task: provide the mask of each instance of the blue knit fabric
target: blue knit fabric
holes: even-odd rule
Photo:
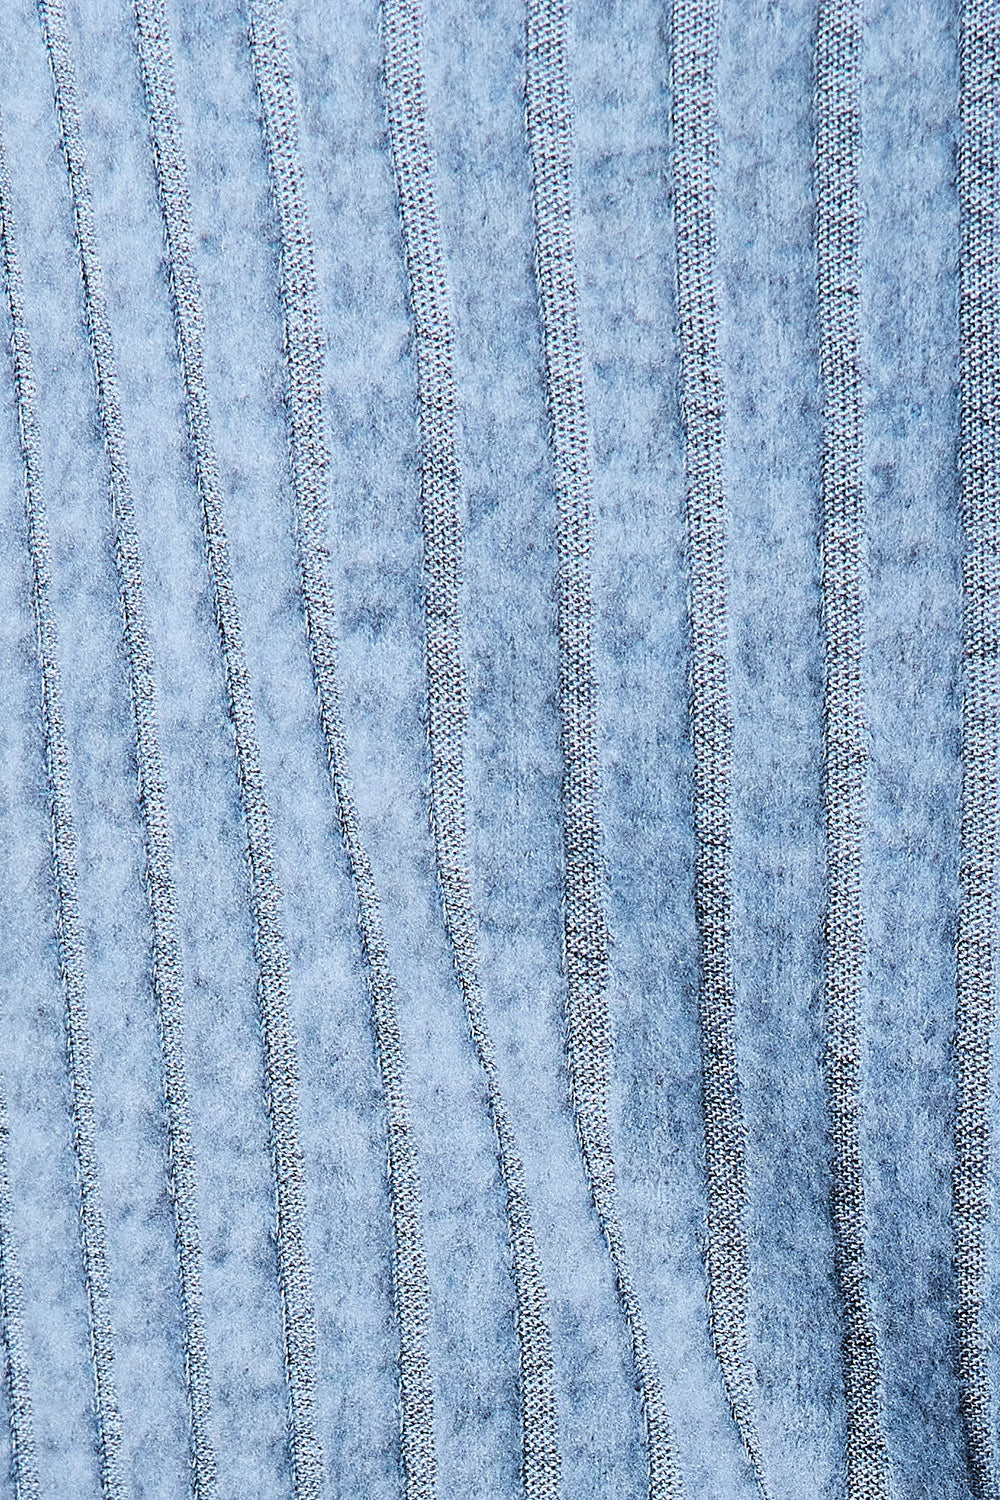
[[[952,1219],[956,938],[960,879],[962,529],[959,469],[958,0],[872,0],[861,8],[861,335],[867,552],[863,592],[867,765],[862,900],[867,924],[868,980],[861,1008],[869,1298],[880,1344],[885,1434],[897,1500],[971,1500],[958,1385]],[[727,510],[736,1056],[746,1125],[749,1371],[773,1500],[840,1500],[847,1495],[841,1308],[830,1218],[831,1146],[823,1062],[823,643],[819,610],[822,436],[814,207],[814,0],[723,0],[716,76],[719,156],[715,184],[724,482]],[[688,546],[672,186],[669,9],[646,0],[578,0],[569,8],[568,58],[575,127],[573,221],[586,404],[592,457],[592,624],[613,1066],[609,1110],[618,1210],[688,1500],[750,1500],[759,1494],[712,1350],[705,1264],[706,1201],[689,715]],[[422,63],[454,348],[468,728],[463,752],[471,901],[482,994],[548,1296],[564,1500],[639,1500],[650,1492],[635,1361],[576,1136],[566,1051],[557,524],[526,133],[524,0],[426,0]],[[421,434],[414,329],[383,87],[383,32],[377,0],[283,0],[321,318],[328,474],[328,562],[353,787],[394,978],[418,1171],[430,1307],[426,1326],[439,1496],[517,1500],[522,1494],[521,1393],[505,1198],[483,1077],[470,1036],[443,915],[431,822],[421,529]],[[242,0],[166,0],[203,313],[204,370],[274,839],[298,1054],[308,1250],[317,1324],[315,1430],[323,1455],[322,1493],[343,1500],[403,1497],[385,1111],[355,897],[319,723],[296,552],[295,497],[289,466],[278,231]],[[292,1494],[276,1227],[243,822],[130,0],[67,2],[98,244],[103,261],[159,690],[159,720],[182,942],[185,1032],[219,1500],[287,1500]],[[34,0],[5,0],[0,99],[32,346],[76,827],[125,1494],[179,1500],[191,1492],[182,1332],[141,826],[106,465],[51,78]],[[100,1494],[15,390],[0,364],[0,1074],[8,1099],[13,1238],[41,1495],[90,1500]],[[1000,1336],[1000,1278],[989,1276],[983,1318],[991,1350]]]

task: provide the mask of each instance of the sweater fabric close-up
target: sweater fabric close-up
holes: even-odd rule
[[[35,0],[2,0],[0,70],[0,1500],[1000,1500],[1000,0]]]

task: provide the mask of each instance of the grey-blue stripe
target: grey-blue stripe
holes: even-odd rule
[[[51,584],[47,547],[40,555],[45,657],[43,664],[43,719],[50,791],[53,838],[53,868],[58,904],[60,964],[66,1000],[67,1040],[73,1111],[73,1135],[80,1195],[81,1241],[88,1306],[102,1493],[106,1500],[123,1500],[125,1491],[121,1460],[122,1425],[114,1377],[114,1335],[111,1318],[107,1251],[96,1148],[96,1129],[91,1077],[91,1053],[85,994],[84,955],[78,901],[77,849],[70,794],[69,754],[63,717],[51,606]],[[83,157],[71,91],[67,108],[65,85],[72,86],[61,7],[38,0],[56,91],[56,102],[68,170],[83,172]],[[73,192],[78,238],[93,227],[88,197],[81,203]],[[30,430],[34,490],[41,495],[36,427]]]
[[[612,1049],[607,996],[608,950],[598,799],[595,689],[591,643],[593,608],[589,563],[591,548],[591,463],[584,392],[573,230],[573,128],[567,74],[567,15],[564,0],[528,0],[526,42],[526,122],[534,189],[536,283],[544,346],[546,387],[557,511],[559,682],[563,762],[564,938],[568,1062],[581,1152],[598,1219],[609,1250],[619,1296],[628,1325],[641,1394],[647,1441],[650,1500],[667,1500],[680,1492],[679,1476],[665,1395],[630,1266],[616,1204],[614,1159],[608,1119],[608,1094]]]
[[[862,577],[864,546],[861,380],[859,350],[860,214],[858,173],[861,139],[859,83],[862,19],[860,0],[819,0],[816,47],[816,240],[821,372],[824,407],[822,470],[822,607],[825,657],[824,741],[827,893],[824,932],[826,1063],[833,1154],[831,1194],[836,1273],[843,1303],[843,1374],[847,1411],[847,1475],[850,1500],[883,1500],[891,1491],[883,1427],[880,1360],[868,1287],[865,1198],[860,1127],[862,1105],[860,1008],[865,986],[865,930],[861,881],[867,747],[862,684]]]
[[[549,1302],[537,1251],[523,1165],[501,1089],[494,1047],[487,1027],[479,965],[477,924],[472,902],[468,864],[463,753],[467,714],[460,608],[462,533],[459,511],[461,480],[456,438],[457,402],[451,316],[436,201],[421,56],[421,8],[417,0],[383,0],[385,93],[415,336],[422,459],[421,492],[424,551],[424,606],[426,637],[428,731],[431,765],[431,813],[445,922],[476,1053],[482,1067],[506,1199],[515,1289],[515,1317],[520,1356],[523,1443],[522,1478],[526,1495],[553,1500],[560,1492],[561,1461],[559,1452]]]
[[[82,949],[77,912],[75,853],[68,773],[68,751],[63,723],[57,634],[51,606],[52,585],[48,528],[42,473],[34,363],[28,336],[5,141],[0,125],[0,253],[11,332],[12,373],[24,474],[27,532],[36,644],[41,683],[41,702],[52,833],[52,867],[57,896],[60,960],[67,1003],[67,1028],[74,1111],[74,1135],[93,1141],[93,1103],[90,1083],[88,1029],[83,994]],[[0,1088],[0,1306],[7,1365],[14,1484],[18,1500],[36,1500],[40,1493],[34,1444],[29,1372],[21,1337],[21,1289],[14,1246],[7,1146],[9,1128],[6,1095]],[[86,1215],[80,1216],[85,1268],[89,1281],[93,1256],[88,1254]],[[91,1172],[96,1183],[96,1163],[78,1158],[81,1181]],[[98,1244],[104,1246],[98,1201],[96,1197]]]
[[[991,1107],[996,1008],[997,855],[1000,830],[1000,443],[995,412],[1000,383],[1000,257],[997,244],[997,189],[1000,167],[996,138],[997,99],[1000,95],[1000,7],[995,0],[963,0],[960,37],[960,129],[958,161],[960,216],[960,476],[965,539],[963,574],[964,617],[960,897],[957,942],[957,1008],[955,1046],[957,1082],[953,1200],[961,1397],[970,1474],[975,1495],[991,1500],[1000,1493],[988,1340],[981,1316],[987,1288],[987,1225],[990,1213]]]
[[[411,1125],[403,1047],[397,1016],[396,985],[385,938],[378,891],[354,800],[339,687],[334,606],[328,566],[327,490],[329,461],[325,435],[323,375],[324,333],[320,316],[312,233],[306,209],[299,148],[299,120],[280,0],[260,0],[250,6],[250,38],[272,194],[280,234],[280,291],[284,321],[289,443],[302,593],[312,666],[335,803],[355,891],[361,943],[366,962],[374,1034],[387,1111],[389,1200],[394,1239],[394,1291],[400,1338],[399,1375],[402,1462],[406,1500],[434,1500],[436,1471],[433,1420],[433,1394],[427,1343],[429,1287],[423,1237],[419,1165]]]
[[[62,719],[57,637],[50,602],[51,579],[49,542],[42,477],[34,364],[26,326],[22,280],[4,135],[0,122],[0,253],[11,333],[11,362],[24,475],[27,533],[37,654],[41,681],[41,701],[53,836],[53,870],[59,913],[61,959],[65,974],[66,945],[62,937],[66,916],[56,843],[67,849],[56,806],[62,792],[68,817],[68,780],[56,785],[68,763]],[[40,1493],[34,1442],[29,1370],[21,1332],[21,1286],[15,1249],[8,1158],[9,1121],[5,1090],[0,1086],[0,1299],[10,1420],[13,1477],[17,1500],[38,1500]],[[89,1075],[80,1079],[92,1120]],[[75,917],[75,901],[71,895],[70,922]],[[86,1015],[77,1015],[86,1036]],[[76,895],[71,851],[71,887]]]
[[[15,1251],[11,1188],[8,1165],[9,1118],[5,1091],[0,1087],[0,1314],[5,1362],[5,1384],[8,1406],[11,1443],[11,1469],[16,1500],[39,1500],[40,1492],[34,1437],[29,1368],[21,1334],[22,1289]]]
[[[323,1484],[323,1459],[315,1428],[316,1336],[311,1271],[306,1240],[304,1165],[298,1131],[298,1061],[290,1010],[289,958],[282,920],[281,900],[250,678],[224,520],[223,500],[212,431],[203,357],[204,322],[200,287],[193,262],[191,215],[186,166],[176,105],[172,56],[162,0],[135,0],[136,36],[151,128],[157,183],[166,239],[168,275],[184,389],[188,433],[202,507],[206,559],[212,587],[230,720],[233,727],[239,787],[246,831],[255,951],[258,973],[257,994],[264,1049],[265,1075],[276,1198],[276,1246],[289,1411],[289,1441],[296,1500],[318,1500]]]
[[[155,672],[146,619],[140,550],[135,521],[112,340],[105,299],[65,15],[62,4],[39,0],[39,10],[55,86],[55,97],[70,185],[88,331],[110,478],[118,582],[134,722],[138,792],[144,827],[147,889],[152,926],[153,974],[161,1047],[167,1132],[167,1168],[170,1180],[184,1324],[185,1371],[192,1440],[192,1478],[197,1496],[211,1496],[215,1462],[207,1432],[209,1385],[206,1348],[200,1317],[199,1246],[196,1187],[184,1054],[182,962],[164,777],[158,738]],[[115,1461],[105,1482],[109,1493],[120,1494],[123,1483]]]
[[[695,902],[699,940],[699,1010],[708,1208],[706,1256],[712,1337],[728,1400],[762,1493],[767,1494],[755,1410],[754,1383],[748,1353],[749,1258],[744,1218],[746,1203],[745,1126],[736,1046],[732,921],[731,775],[733,730],[728,684],[727,511],[722,460],[724,401],[718,345],[715,212],[717,150],[715,83],[719,21],[717,0],[674,0],[671,46],[674,200],[678,322],[681,363],[681,407],[685,452],[690,638],[690,717],[693,754],[693,803],[695,838]]]

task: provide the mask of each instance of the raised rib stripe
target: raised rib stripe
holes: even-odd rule
[[[955,1048],[957,1079],[953,1197],[961,1394],[969,1467],[975,1494],[992,1500],[999,1493],[988,1340],[981,1322],[987,1286],[986,1229],[990,1211],[991,1103],[996,1004],[997,853],[1000,836],[998,657],[1000,650],[1000,442],[995,411],[1000,383],[1000,258],[997,251],[997,185],[1000,166],[996,141],[996,102],[1000,92],[1000,9],[995,0],[963,0],[960,39],[960,129],[958,167],[960,214],[960,476],[965,539],[963,570],[964,651],[960,895],[957,941],[957,1006]]]
[[[312,666],[337,813],[354,886],[362,947],[366,963],[375,1042],[386,1103],[388,1138],[388,1189],[394,1240],[394,1290],[400,1340],[401,1451],[406,1500],[434,1500],[436,1467],[433,1426],[433,1395],[426,1339],[429,1287],[423,1237],[419,1165],[411,1126],[403,1048],[397,1016],[396,987],[384,935],[378,891],[354,800],[339,687],[334,607],[328,567],[327,476],[329,461],[324,431],[323,358],[325,339],[320,317],[312,233],[306,209],[298,142],[299,126],[288,45],[279,0],[262,0],[251,5],[251,45],[272,194],[280,234],[280,291],[284,321],[289,443],[301,583]]]
[[[79,910],[76,835],[72,811],[68,745],[64,721],[55,627],[51,603],[52,581],[30,352],[24,327],[21,285],[7,235],[4,250],[9,302],[15,321],[13,342],[18,413],[24,459],[37,643],[41,668],[43,723],[52,827],[52,867],[57,899],[59,960],[66,1005],[67,1045],[72,1104],[73,1138],[80,1198],[80,1235],[87,1298],[101,1482],[104,1500],[124,1500],[120,1452],[122,1429],[114,1376],[114,1336],[111,1319],[106,1240],[96,1148],[96,1128],[91,1076],[91,1053],[85,993],[84,951]],[[50,57],[49,18],[40,0],[40,9]],[[4,195],[9,205],[9,183],[4,183]]]
[[[866,954],[861,882],[867,748],[862,687],[862,576],[864,541],[861,381],[859,355],[860,218],[858,168],[861,143],[859,80],[862,16],[860,0],[819,0],[816,48],[816,223],[820,356],[824,409],[822,472],[822,606],[825,659],[824,744],[827,896],[824,926],[824,970],[827,1080],[833,1152],[831,1194],[836,1274],[844,1306],[843,1373],[847,1411],[847,1481],[850,1500],[882,1500],[890,1494],[888,1460],[882,1426],[880,1362],[867,1282],[867,1233],[861,1138],[861,1042],[859,1013],[865,985]]]
[[[732,924],[731,780],[733,729],[727,674],[727,513],[722,460],[724,401],[718,345],[715,210],[717,151],[715,88],[719,18],[717,0],[674,0],[671,53],[677,298],[681,370],[681,410],[685,450],[690,639],[690,707],[695,841],[695,895],[700,967],[698,991],[708,1209],[706,1256],[712,1337],[730,1407],[762,1493],[767,1493],[755,1411],[754,1384],[748,1354],[749,1259],[744,1218],[746,1203],[745,1126],[736,1049]]]
[[[200,1256],[195,1175],[184,1054],[182,965],[164,777],[158,739],[155,671],[146,622],[141,556],[135,521],[112,340],[99,261],[76,90],[64,10],[59,0],[39,0],[39,12],[54,82],[56,104],[71,193],[89,339],[110,478],[119,595],[134,722],[138,793],[144,828],[147,891],[152,925],[153,984],[160,1036],[167,1135],[167,1165],[173,1205],[184,1328],[185,1373],[192,1443],[192,1484],[198,1500],[210,1500],[214,1482],[214,1457],[208,1433],[209,1385],[207,1356],[200,1316]],[[105,1444],[105,1494],[124,1493],[118,1458],[119,1421],[115,1410],[114,1445]]]
[[[257,970],[257,999],[264,1046],[265,1075],[276,1198],[276,1254],[283,1324],[285,1370],[289,1407],[289,1443],[296,1500],[319,1500],[323,1479],[323,1459],[315,1429],[316,1331],[305,1224],[304,1164],[298,1133],[298,1060],[290,1012],[289,956],[282,923],[281,900],[251,684],[233,578],[203,362],[204,323],[200,287],[193,263],[190,199],[176,103],[172,56],[162,0],[135,0],[136,36],[149,117],[158,190],[166,241],[168,278],[184,389],[188,434],[201,501],[205,547],[221,651],[229,715],[233,728],[241,802],[245,824]]]
[[[75,855],[68,773],[68,751],[63,723],[57,634],[50,601],[51,585],[50,551],[41,462],[34,363],[25,321],[23,290],[5,142],[0,125],[0,252],[11,332],[12,372],[24,474],[27,532],[37,653],[41,683],[42,715],[52,832],[52,867],[58,907],[60,964],[67,1003],[67,1031],[77,1033],[77,1046],[69,1041],[75,1137],[81,1130],[78,1093],[82,1094],[83,1132],[93,1137],[93,1109],[87,1053],[87,1020],[83,1000],[82,946],[77,913]],[[14,1483],[18,1500],[36,1500],[40,1493],[34,1445],[28,1369],[21,1338],[21,1289],[14,1248],[7,1145],[9,1130],[6,1098],[0,1089],[0,1307],[7,1364]],[[89,1277],[86,1222],[81,1218],[85,1268]],[[79,1040],[84,1044],[83,1072],[79,1067]],[[103,1244],[103,1229],[98,1218],[99,1239]],[[85,1166],[77,1160],[82,1179]]]
[[[23,291],[5,143],[0,123],[0,252],[11,332],[12,371],[24,476],[27,529],[37,656],[40,672],[43,728],[52,833],[53,874],[58,906],[60,960],[69,1015],[70,1005],[70,974],[74,969],[79,983],[73,991],[82,998],[82,954],[75,900],[76,877],[68,778],[68,753],[63,729],[57,635],[50,602],[51,579],[49,538],[42,477],[34,364],[25,321]],[[5,1093],[0,1087],[0,1308],[6,1357],[14,1481],[17,1500],[38,1500],[40,1492],[34,1443],[29,1373],[21,1336],[21,1287],[13,1241],[11,1190],[8,1172],[9,1121]],[[92,1125],[93,1111],[88,1068],[80,1076],[86,1120]],[[73,1020],[86,1043],[86,1010],[74,1007]],[[73,1078],[74,1122],[77,1131],[76,1082]],[[68,907],[63,895],[68,872],[70,892]],[[68,945],[65,939],[67,917],[72,931]],[[73,1050],[70,1046],[70,1068],[73,1075]]]
[[[505,1190],[515,1289],[515,1319],[520,1359],[523,1445],[522,1478],[526,1495],[553,1500],[560,1492],[561,1459],[559,1450],[549,1303],[537,1253],[524,1170],[500,1086],[493,1043],[487,1028],[479,967],[477,924],[471,896],[467,842],[463,753],[467,714],[460,608],[462,530],[459,512],[461,481],[456,438],[457,404],[451,314],[438,217],[421,56],[422,11],[418,0],[383,0],[385,94],[415,337],[422,464],[421,475],[429,749],[431,764],[431,814],[445,922],[475,1050],[484,1074],[487,1100],[496,1138],[500,1173]]]
[[[679,1494],[680,1482],[665,1396],[629,1263],[616,1202],[614,1158],[608,1119],[608,1087],[613,1053],[607,997],[608,947],[598,805],[595,687],[591,643],[593,609],[589,564],[591,548],[591,463],[584,392],[573,232],[573,129],[566,63],[567,20],[564,0],[528,0],[526,39],[526,126],[533,173],[536,283],[543,336],[547,396],[557,509],[559,692],[563,762],[564,946],[567,982],[567,1050],[578,1137],[597,1216],[609,1249],[618,1295],[627,1321],[639,1383],[646,1431],[650,1500],[665,1500]]]
[[[29,1372],[21,1334],[22,1292],[13,1239],[11,1187],[8,1170],[9,1123],[5,1091],[0,1087],[0,1312],[6,1371],[5,1383],[8,1405],[11,1442],[11,1467],[16,1500],[41,1500],[35,1450]],[[0,236],[7,232],[0,227]]]

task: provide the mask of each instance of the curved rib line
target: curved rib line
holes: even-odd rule
[[[26,511],[37,655],[41,680],[42,709],[53,838],[53,871],[59,909],[60,957],[65,982],[74,954],[82,959],[82,944],[63,940],[67,919],[77,938],[74,861],[68,779],[68,755],[63,728],[57,634],[50,604],[51,577],[48,531],[41,467],[34,365],[25,321],[22,278],[17,248],[6,147],[0,125],[0,250],[11,333],[12,370],[24,475]],[[6,1096],[0,1088],[0,1299],[6,1355],[14,1479],[17,1500],[38,1500],[40,1493],[34,1442],[29,1373],[21,1336],[21,1286],[14,1248],[7,1145],[9,1130]],[[74,1109],[77,1077],[84,1097],[84,1111],[92,1122],[93,1107],[88,1070],[74,1070],[71,1049],[71,1073],[74,1077]],[[86,1042],[86,1014],[77,1009],[74,1017]],[[67,854],[70,894],[69,906],[63,899]]]
[[[734,1026],[735,1003],[731,929],[731,807],[732,719],[727,683],[726,508],[722,467],[723,396],[719,358],[714,203],[717,150],[714,97],[718,34],[717,0],[674,0],[671,59],[673,103],[675,217],[682,416],[685,442],[689,576],[691,734],[694,760],[695,894],[700,953],[699,1014],[701,1034],[708,1213],[706,1256],[712,1337],[729,1403],[762,1494],[767,1493],[756,1421],[753,1381],[748,1354],[749,1259],[744,1218],[746,1202],[745,1129]]]
[[[997,850],[1000,839],[1000,673],[1000,454],[995,415],[996,393],[1000,383],[1000,323],[997,312],[1000,277],[996,227],[996,186],[1000,166],[995,137],[995,105],[1000,87],[1000,12],[994,0],[964,0],[960,39],[961,94],[958,175],[961,222],[960,285],[960,472],[965,533],[961,849],[955,1050],[957,1078],[953,1204],[960,1360],[960,1385],[969,1467],[976,1495],[992,1500],[999,1490],[987,1339],[980,1319],[987,1283],[986,1228],[989,1216],[990,1110],[996,1007]]]
[[[24,475],[28,542],[51,817],[53,873],[58,905],[60,962],[67,1001],[67,1017],[76,1133],[93,1139],[93,1104],[89,1073],[89,1046],[83,994],[82,944],[77,913],[75,855],[56,628],[51,606],[50,545],[41,464],[34,365],[25,319],[22,276],[17,248],[6,147],[0,127],[0,252],[11,331],[12,370]],[[12,1240],[10,1184],[7,1163],[8,1117],[6,1099],[0,1090],[0,1294],[7,1359],[14,1479],[18,1500],[38,1500],[40,1493],[34,1445],[28,1371],[20,1331],[21,1289]],[[87,1275],[95,1257],[87,1245],[96,1226],[98,1246],[104,1244],[98,1208],[97,1225],[80,1216]],[[97,1180],[96,1162],[78,1160],[80,1173]]]
[[[669,1500],[681,1491],[676,1456],[664,1392],[629,1264],[617,1210],[614,1161],[607,1111],[612,1052],[607,996],[608,954],[599,817],[595,690],[591,641],[593,609],[589,565],[591,546],[591,470],[577,296],[572,207],[573,131],[566,62],[566,7],[562,0],[528,0],[526,40],[526,122],[534,187],[536,284],[543,335],[547,395],[557,509],[559,661],[563,759],[564,945],[567,981],[567,1049],[579,1143],[597,1217],[608,1246],[619,1297],[627,1321],[640,1388],[646,1433],[650,1500]]]
[[[153,963],[152,976],[160,1036],[167,1132],[167,1153],[184,1324],[185,1373],[192,1440],[192,1480],[197,1500],[211,1500],[216,1462],[208,1433],[209,1385],[207,1354],[201,1321],[200,1256],[196,1188],[184,1054],[181,955],[165,784],[158,739],[155,673],[147,626],[141,561],[127,461],[110,326],[108,320],[65,16],[59,0],[39,0],[39,11],[54,82],[56,103],[71,193],[89,339],[110,476],[118,582],[134,722],[139,801],[143,820],[146,856],[146,885],[152,925]],[[123,1492],[118,1456],[119,1438],[117,1412],[113,1453],[107,1448],[105,1493],[117,1496]]]
[[[359,929],[367,970],[374,1034],[387,1111],[389,1200],[394,1240],[393,1275],[400,1344],[401,1451],[406,1500],[434,1500],[436,1467],[433,1426],[433,1396],[426,1337],[430,1294],[422,1227],[421,1189],[416,1145],[412,1134],[403,1048],[397,1016],[396,989],[383,929],[379,895],[354,800],[339,690],[333,598],[327,563],[327,450],[324,434],[322,370],[325,340],[320,319],[312,234],[306,210],[298,143],[299,129],[287,40],[277,0],[251,4],[251,46],[272,193],[280,234],[280,291],[285,334],[289,442],[301,584],[314,680],[336,807],[355,891]]]
[[[201,292],[191,254],[191,216],[186,167],[175,100],[173,65],[162,0],[135,0],[136,36],[150,122],[158,191],[166,239],[168,276],[184,390],[188,432],[202,508],[206,558],[211,581],[246,832],[258,983],[258,1004],[263,1040],[277,1218],[277,1268],[282,1311],[291,1457],[296,1500],[319,1500],[324,1462],[315,1429],[315,1374],[316,1340],[311,1274],[305,1237],[304,1163],[298,1136],[298,1058],[289,1008],[289,958],[281,917],[281,901],[252,692],[232,571],[204,372]]]
[[[53,872],[57,892],[60,966],[66,1001],[67,1042],[73,1113],[73,1135],[80,1195],[81,1245],[87,1296],[102,1490],[105,1500],[124,1500],[124,1483],[121,1465],[122,1426],[114,1378],[114,1334],[111,1321],[106,1235],[102,1211],[91,1073],[91,1054],[85,994],[84,956],[79,911],[76,837],[71,804],[68,743],[64,724],[54,622],[51,610],[51,580],[46,522],[42,494],[33,386],[22,383],[19,404],[23,448],[26,465],[37,630],[42,671],[43,719],[50,796]],[[57,14],[53,22],[41,0],[40,13],[55,77],[55,59],[62,62]],[[26,341],[15,338],[15,349],[26,353]],[[68,126],[59,113],[65,144]],[[31,369],[22,363],[22,376]]]
[[[816,47],[816,228],[821,372],[824,394],[822,592],[826,674],[824,716],[827,889],[825,940],[826,1061],[833,1150],[831,1190],[836,1272],[844,1307],[843,1364],[847,1417],[848,1495],[880,1500],[889,1495],[888,1461],[882,1425],[879,1353],[867,1285],[865,1196],[860,1135],[861,1093],[861,1043],[859,1013],[864,988],[865,938],[861,887],[866,747],[861,670],[863,653],[861,583],[864,543],[861,386],[859,360],[859,234],[858,160],[860,151],[859,63],[862,18],[859,0],[820,0]]]
[[[421,12],[419,0],[383,0],[385,94],[415,337],[422,460],[421,498],[424,551],[424,604],[426,639],[428,730],[431,765],[431,813],[444,918],[474,1047],[483,1072],[505,1194],[513,1265],[521,1376],[523,1449],[522,1478],[526,1495],[553,1500],[560,1494],[560,1464],[548,1295],[542,1277],[532,1224],[524,1170],[501,1091],[493,1044],[487,1029],[478,959],[478,934],[468,870],[463,753],[467,710],[461,643],[460,588],[462,533],[458,507],[461,483],[456,440],[457,391],[453,365],[453,336],[435,193],[421,56]]]

